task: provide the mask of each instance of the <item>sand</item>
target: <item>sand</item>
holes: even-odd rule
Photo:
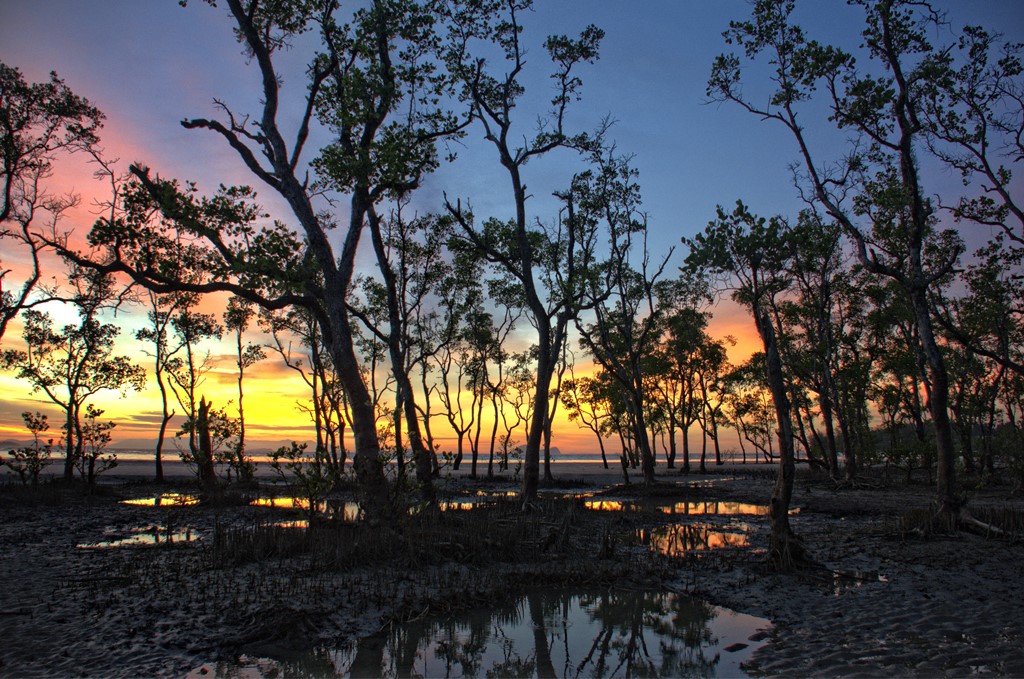
[[[89,499],[77,493],[26,503],[13,486],[0,487],[0,569],[6,580],[0,602],[0,676],[181,676],[243,652],[254,653],[309,647],[328,639],[361,637],[376,631],[387,617],[453,600],[478,601],[485,597],[491,574],[469,566],[437,566],[416,570],[346,572],[343,579],[303,571],[299,561],[268,560],[226,569],[210,569],[204,549],[216,523],[252,521],[253,507],[143,507],[120,504],[123,497],[152,495],[154,488],[143,480],[146,469],[120,467],[105,478],[103,492]],[[748,545],[677,562],[668,573],[657,574],[666,588],[695,593],[716,604],[773,621],[769,639],[745,666],[747,673],[775,676],[1024,676],[1024,615],[1021,588],[1024,544],[963,533],[926,538],[901,537],[893,519],[898,512],[930,504],[931,488],[923,485],[835,490],[828,482],[801,480],[795,491],[793,527],[826,570],[779,576],[764,569],[762,552],[769,538],[766,516],[742,518]],[[772,471],[762,467],[754,474],[739,468],[701,476],[661,475],[665,483],[690,485],[688,498],[704,493],[717,500],[762,503],[770,496]],[[169,523],[178,540],[172,547],[112,549],[87,547],[135,535],[133,528],[154,523],[166,531]],[[558,477],[578,479],[580,489],[595,492],[620,481],[619,473],[591,465],[557,467]],[[997,490],[972,492],[971,505],[1024,506],[1024,501]],[[446,485],[466,489],[473,484],[456,477]],[[836,579],[836,572],[860,573],[860,578]]]

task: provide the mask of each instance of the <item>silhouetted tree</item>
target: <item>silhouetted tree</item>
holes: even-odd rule
[[[321,327],[309,311],[301,307],[294,307],[285,312],[260,311],[259,325],[272,339],[267,347],[279,355],[286,367],[298,374],[310,390],[309,402],[299,401],[297,405],[301,411],[308,413],[314,425],[316,445],[313,456],[325,466],[335,480],[339,479],[346,465],[348,452],[345,435],[349,420],[346,396],[334,372],[330,356],[321,336]],[[296,341],[300,347],[293,346]]]
[[[648,484],[655,480],[654,454],[645,419],[650,404],[645,389],[643,363],[656,345],[659,329],[656,284],[672,252],[672,248],[659,262],[652,262],[647,245],[647,218],[640,210],[640,196],[635,170],[629,166],[628,159],[614,156],[614,150],[595,158],[598,169],[578,175],[566,197],[571,228],[576,228],[576,221],[589,225],[601,224],[609,252],[606,259],[597,259],[593,250],[582,248],[578,259],[586,263],[586,281],[583,285],[583,305],[594,314],[594,323],[586,323],[579,315],[575,319],[581,345],[619,385],[634,427],[632,437],[638,447],[644,479]],[[592,227],[582,232],[588,234],[596,233]],[[579,240],[585,247],[590,238]]]
[[[156,242],[124,238],[124,225],[94,229],[93,244],[104,251],[93,259],[77,256],[107,272],[121,271],[157,291],[229,292],[272,310],[298,304],[312,310],[349,403],[355,447],[354,466],[364,507],[372,518],[392,511],[377,428],[378,417],[357,352],[355,332],[348,307],[358,247],[367,219],[376,218],[377,205],[415,190],[422,176],[440,163],[435,143],[458,132],[464,122],[437,106],[449,83],[432,54],[437,42],[435,4],[377,0],[341,18],[336,0],[293,1],[225,0],[236,27],[234,35],[260,76],[260,110],[254,115],[237,115],[226,103],[218,102],[222,119],[195,118],[182,121],[185,128],[210,130],[222,138],[236,153],[246,168],[287,203],[302,238],[279,224],[255,224],[244,209],[251,207],[252,191],[227,188],[217,200],[200,200],[139,166],[132,170],[169,222],[162,233],[174,236]],[[296,92],[296,110],[284,103],[279,54],[298,36],[309,32],[319,39],[306,69],[306,87]],[[172,261],[182,267],[181,251],[186,246],[200,251],[199,262],[215,274],[202,283],[184,283],[168,268],[151,264]],[[347,223],[334,240],[327,236],[338,224],[331,214],[318,211],[315,201],[326,190],[342,193],[348,200]],[[322,125],[330,139],[312,159],[306,149],[315,121]],[[284,117],[284,110],[300,111],[296,118]],[[317,182],[309,181],[309,170],[316,171]]]
[[[237,385],[238,389],[238,432],[235,449],[230,464],[241,481],[252,480],[255,470],[253,463],[245,458],[245,427],[243,382],[245,371],[266,357],[265,351],[261,345],[250,343],[243,344],[243,337],[256,313],[253,304],[239,297],[231,297],[223,317],[225,329],[234,335],[236,365],[238,369]]]
[[[775,299],[792,284],[786,273],[786,263],[792,251],[787,224],[779,218],[768,220],[753,215],[741,202],[729,214],[719,207],[717,218],[692,240],[683,239],[690,249],[686,264],[692,269],[708,271],[711,275],[726,276],[725,284],[733,289],[733,298],[751,311],[757,331],[764,348],[767,381],[775,408],[779,451],[779,471],[771,500],[771,535],[770,558],[778,567],[785,568],[805,558],[803,546],[792,532],[788,518],[795,475],[793,420],[790,397],[778,342],[777,316],[773,312],[776,306]]]
[[[62,214],[78,202],[74,195],[56,196],[47,192],[47,180],[52,176],[54,164],[63,156],[78,152],[93,152],[98,141],[97,135],[105,116],[87,100],[73,93],[53,72],[48,82],[28,83],[17,68],[0,63],[0,244],[9,259],[27,261],[27,271],[20,271],[0,266],[0,340],[4,336],[8,323],[21,311],[39,302],[29,299],[43,275],[41,257],[45,245],[36,229],[47,227],[55,229]],[[12,285],[12,274],[23,277],[19,284]],[[48,224],[39,224],[45,218]]]
[[[742,91],[742,64],[735,54],[716,58],[707,91],[716,100],[733,101],[761,118],[783,124],[793,136],[800,153],[802,171],[798,177],[811,199],[838,222],[854,244],[859,260],[868,271],[895,281],[909,302],[918,331],[918,340],[927,360],[931,392],[928,403],[935,431],[938,456],[937,493],[941,512],[957,513],[961,502],[955,480],[955,458],[948,409],[948,374],[930,314],[929,295],[939,281],[950,273],[963,247],[953,231],[936,232],[934,208],[921,182],[919,152],[926,150],[927,135],[921,116],[944,71],[936,66],[948,57],[946,51],[931,44],[927,35],[937,16],[928,4],[905,0],[857,0],[864,13],[863,44],[870,58],[865,62],[876,71],[862,70],[849,53],[808,39],[792,19],[794,0],[757,0],[750,21],[731,22],[726,38],[744,49],[748,61],[765,59],[771,62],[770,91],[763,105]],[[836,168],[825,163],[806,136],[806,122],[797,115],[819,85],[825,90],[833,124],[857,136],[846,157]]]
[[[594,433],[598,441],[602,462],[605,469],[609,468],[604,442],[605,430],[603,423],[607,416],[607,407],[598,392],[600,381],[591,377],[584,377],[576,378],[570,367],[570,378],[564,382],[561,394],[561,399],[567,413],[569,421],[579,423]]]
[[[69,278],[79,317],[77,324],[68,324],[58,331],[54,329],[51,315],[32,309],[25,311],[22,335],[26,350],[5,350],[0,356],[0,367],[15,370],[19,378],[27,380],[34,392],[40,391],[64,412],[65,479],[71,480],[76,465],[84,456],[83,410],[92,396],[103,390],[125,391],[129,389],[142,390],[145,380],[145,370],[132,363],[129,357],[115,354],[115,340],[120,331],[119,326],[101,321],[101,312],[113,299],[112,283],[109,279],[89,270],[73,268]]]
[[[164,481],[162,452],[168,425],[175,412],[169,408],[167,374],[169,363],[180,348],[180,344],[172,347],[170,343],[171,319],[178,310],[181,297],[177,295],[159,295],[152,291],[146,291],[146,300],[148,304],[147,317],[148,325],[136,331],[136,338],[151,345],[152,349],[141,350],[153,359],[153,374],[161,397],[161,418],[154,451],[155,467],[155,478],[158,483]]]
[[[526,505],[536,498],[540,466],[540,449],[548,415],[550,386],[566,335],[567,325],[575,314],[572,285],[560,282],[576,276],[574,230],[548,232],[529,220],[523,170],[525,163],[561,148],[585,148],[591,144],[586,135],[568,135],[565,117],[571,102],[578,97],[582,81],[576,73],[581,65],[595,61],[603,32],[594,26],[587,27],[576,40],[565,36],[550,36],[544,46],[555,66],[552,76],[556,88],[550,113],[540,119],[537,136],[517,146],[519,136],[514,127],[516,108],[525,89],[522,80],[525,64],[525,46],[521,40],[520,14],[530,8],[531,0],[514,0],[500,3],[451,2],[442,10],[454,23],[446,54],[447,66],[460,84],[460,97],[470,105],[487,141],[491,143],[510,179],[515,215],[510,221],[491,219],[475,225],[472,213],[458,201],[451,203],[446,197],[446,207],[466,238],[505,274],[519,282],[528,316],[537,333],[536,385],[531,423],[525,448],[522,499]],[[486,58],[477,54],[498,45],[507,71],[498,76]]]
[[[202,397],[199,390],[205,380],[205,376],[213,368],[209,350],[202,347],[202,342],[220,338],[224,330],[213,315],[195,311],[200,299],[195,295],[183,295],[177,311],[171,318],[171,323],[181,354],[171,357],[167,362],[169,384],[176,400],[183,410],[186,421],[183,431],[188,435],[188,454],[194,458],[200,454],[197,425],[199,421],[198,410]]]

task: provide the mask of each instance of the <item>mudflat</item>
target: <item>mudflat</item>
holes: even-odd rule
[[[268,483],[199,503],[185,476],[157,487],[135,475],[109,476],[94,494],[51,485],[32,493],[12,484],[0,486],[0,568],[7,579],[0,603],[0,674],[7,676],[201,676],[226,672],[247,657],[287,657],[377,633],[389,624],[483,604],[555,584],[643,587],[696,595],[707,602],[771,621],[758,648],[741,667],[747,674],[793,676],[1024,676],[1024,616],[1021,593],[1024,546],[1019,537],[958,531],[921,531],[900,517],[930,508],[932,488],[870,472],[859,486],[839,487],[824,478],[802,473],[797,482],[791,524],[819,565],[780,575],[765,566],[769,521],[762,510],[771,494],[773,469],[735,466],[687,476],[662,468],[656,486],[622,485],[620,474],[589,465],[557,467],[559,484],[544,490],[541,503],[525,516],[516,508],[514,477],[474,481],[456,473],[438,482],[448,511],[406,514],[392,526],[362,527],[351,511],[310,518],[308,510],[290,507],[288,489]],[[1024,500],[997,486],[969,492],[969,509],[1024,512]],[[342,492],[333,506],[352,507]]]

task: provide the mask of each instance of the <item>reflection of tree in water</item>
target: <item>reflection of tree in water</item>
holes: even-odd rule
[[[689,552],[704,551],[749,545],[747,535],[717,530],[706,524],[670,524],[649,531],[646,535],[641,533],[641,541],[647,544],[660,553],[669,556],[681,556]]]
[[[341,671],[336,663],[336,654],[327,649],[319,648],[310,652],[298,654],[294,658],[273,660],[264,658],[260,659],[245,659],[237,663],[222,662],[215,664],[212,679],[248,679],[254,676],[269,677],[285,677],[297,679],[322,679],[323,677],[338,676]]]
[[[713,676],[717,658],[708,659],[704,655],[704,646],[713,643],[708,624],[714,616],[714,609],[705,602],[668,592],[610,591],[593,596],[580,596],[580,606],[587,610],[592,620],[601,624],[601,628],[586,656],[575,667],[575,676],[623,676],[630,677]],[[658,645],[652,649],[651,642]]]
[[[348,667],[350,676],[410,677],[414,676],[517,677],[622,677],[713,676],[719,657],[705,657],[706,648],[715,642],[707,625],[715,615],[713,607],[701,601],[668,592],[610,590],[584,594],[569,591],[533,592],[512,602],[442,620],[422,620],[394,627],[390,632],[363,639],[347,651],[339,650],[338,667]]]

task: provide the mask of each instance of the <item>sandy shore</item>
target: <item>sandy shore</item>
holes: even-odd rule
[[[302,561],[272,560],[211,570],[205,545],[215,525],[252,520],[254,507],[147,507],[121,504],[122,497],[153,494],[145,470],[121,466],[105,479],[103,493],[88,499],[76,493],[26,502],[13,486],[0,488],[0,571],[8,578],[0,602],[0,676],[179,676],[248,648],[312,646],[327,639],[356,638],[375,631],[402,607],[453,599],[485,597],[493,573],[455,564],[383,573],[349,568],[342,579],[303,572]],[[777,676],[1024,676],[1024,615],[1021,593],[1024,544],[961,533],[924,539],[900,535],[894,517],[906,509],[929,506],[932,490],[924,485],[836,490],[823,481],[800,480],[795,495],[794,528],[826,570],[784,576],[765,571],[760,553],[767,545],[768,527],[764,516],[743,516],[744,547],[675,560],[670,570],[657,574],[666,587],[699,595],[711,603],[772,620],[771,637],[744,668],[750,673]],[[771,493],[771,471],[762,466],[756,470],[732,468],[705,475],[662,474],[660,481],[677,486],[689,501],[704,497],[718,501],[764,503]],[[177,533],[178,543],[158,549],[104,549],[87,547],[126,536],[145,523]],[[558,478],[577,480],[581,491],[597,492],[620,481],[619,472],[592,465],[558,466]],[[972,493],[971,506],[1024,507],[1021,498],[1008,498],[998,490]],[[468,493],[479,485],[455,475],[440,485]],[[506,484],[483,484],[489,490],[514,487],[510,478]],[[621,545],[620,551],[647,549],[642,545]],[[632,490],[620,490],[614,497],[628,497]]]

